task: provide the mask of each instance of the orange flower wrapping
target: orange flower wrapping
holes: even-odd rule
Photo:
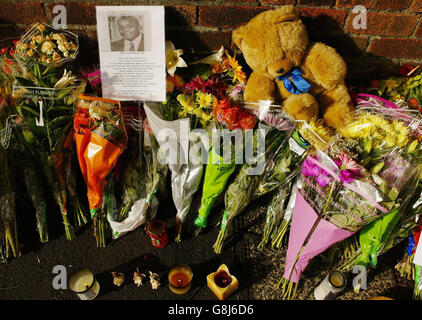
[[[79,96],[78,110],[74,120],[75,138],[78,161],[88,189],[87,193],[91,212],[96,209],[101,208],[105,185],[106,178],[116,164],[118,157],[122,154],[127,138],[119,101],[83,96]],[[115,122],[121,130],[122,136],[117,144],[105,138],[109,134],[101,125],[101,135],[95,132],[98,127],[94,124],[102,121],[95,120],[90,117],[89,112],[80,105],[82,101],[99,101],[105,103],[118,105],[118,111],[121,121]],[[104,121],[113,122],[110,118],[104,118]],[[114,137],[110,137],[115,141]]]

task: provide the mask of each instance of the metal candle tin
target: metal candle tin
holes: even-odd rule
[[[70,275],[69,280],[69,287],[72,291],[76,293],[80,300],[93,300],[99,294],[100,286],[98,282],[91,271],[86,269],[82,269],[75,272]]]
[[[147,228],[147,232],[150,237],[152,245],[155,247],[160,248],[164,247],[168,242],[168,236],[167,232],[165,228],[165,223],[160,220],[151,220]]]
[[[343,291],[347,284],[346,278],[341,272],[337,271],[333,271],[327,275],[327,276],[315,290],[314,292],[314,296],[316,300],[332,300],[339,292]]]

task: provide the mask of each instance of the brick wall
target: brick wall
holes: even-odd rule
[[[199,1],[175,0],[176,1],[153,0],[65,1],[55,0],[25,1],[1,0],[0,5],[0,39],[18,35],[30,24],[38,21],[51,22],[53,17],[52,10],[55,5],[62,4],[66,5],[68,16],[68,29],[80,34],[82,50],[81,62],[90,63],[98,63],[98,50],[96,40],[96,32],[95,5],[166,5],[166,38],[172,40],[176,46],[185,50],[185,56],[190,57],[203,51],[218,48],[222,45],[231,47],[231,30],[246,22],[258,13],[286,4],[293,4],[299,7],[311,40],[323,42],[334,47],[345,59],[349,68],[349,80],[367,79],[391,74],[395,72],[400,64],[406,62],[415,64],[422,63],[422,0],[221,0]],[[367,9],[367,30],[357,30],[353,28],[353,21],[356,15],[352,11],[355,5],[364,5]]]

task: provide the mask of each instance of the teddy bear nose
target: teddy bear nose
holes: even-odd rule
[[[281,68],[277,70],[277,73],[284,73],[284,69],[282,68]]]

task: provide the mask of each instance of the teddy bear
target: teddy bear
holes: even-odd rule
[[[247,82],[244,94],[245,102],[257,103],[262,100],[275,102],[280,101],[285,111],[296,120],[304,120],[309,122],[312,118],[322,116],[326,124],[337,129],[345,126],[353,117],[354,109],[345,82],[347,68],[344,61],[335,49],[322,43],[309,43],[307,29],[300,19],[299,10],[290,4],[276,9],[263,12],[251,19],[248,23],[233,30],[232,37],[233,42],[241,51],[246,62],[253,71]]]

